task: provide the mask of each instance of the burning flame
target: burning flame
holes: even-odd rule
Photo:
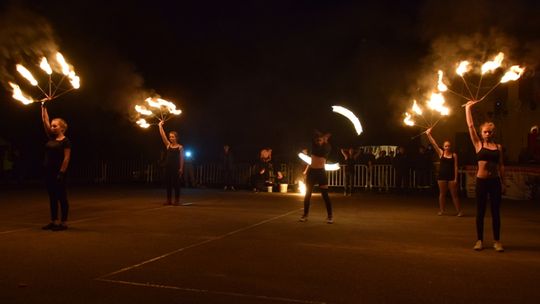
[[[136,122],[140,127],[145,128],[147,128],[151,125],[144,119],[142,118],[136,121]]]
[[[413,101],[412,111],[419,115],[422,115],[423,113],[422,109],[418,106],[416,100]]]
[[[488,72],[492,72],[494,71],[501,66],[502,62],[504,58],[504,53],[500,52],[499,52],[494,59],[495,60],[485,62],[482,66],[481,69],[481,71],[482,75]]]
[[[430,100],[427,102],[427,106],[431,109],[438,112],[442,115],[444,116],[449,115],[449,108],[445,107],[444,105],[445,101],[444,96],[440,93],[432,93]]]
[[[31,73],[30,72],[30,71],[20,64],[17,64],[16,67],[17,71],[25,78],[32,84],[30,85],[37,86],[38,84],[38,83]]]
[[[340,169],[340,167],[339,163],[335,163],[331,164],[325,164],[325,170],[328,171],[336,171]],[[311,157],[303,153],[299,153],[298,155],[300,159],[301,159],[306,163],[309,165],[311,165]]]
[[[51,75],[53,71],[52,70],[45,56],[41,60],[40,64],[40,68],[45,71],[48,75]]]
[[[353,112],[341,106],[332,106],[333,112],[335,112],[344,116],[350,120],[353,124],[356,131],[357,135],[360,135],[363,131],[363,129],[361,124],[359,120]]]
[[[176,109],[176,105],[173,103],[166,100],[159,98],[155,98],[149,97],[145,100],[151,108],[161,109],[161,107],[165,107],[169,113],[173,114],[174,115],[178,115],[182,113],[181,109]]]
[[[62,71],[63,74],[68,77],[73,88],[76,89],[80,88],[80,79],[76,74],[73,68],[73,67],[68,64],[63,56],[60,52],[56,52],[56,59],[59,64],[60,64]]]
[[[17,100],[21,101],[22,103],[26,105],[30,104],[35,101],[31,98],[32,97],[27,96],[23,93],[18,85],[11,82],[9,82],[9,84],[13,89],[13,93],[12,97]]]
[[[298,187],[300,194],[305,195],[307,188],[306,190],[306,186],[304,182],[303,181],[299,181],[298,183]]]
[[[141,114],[144,115],[148,116],[153,115],[152,111],[149,110],[145,107],[144,106],[136,105],[135,108],[136,111]]]
[[[414,126],[415,124],[414,120],[412,120],[412,115],[408,113],[404,113],[405,115],[405,117],[403,121],[406,124],[404,125],[410,126]]]
[[[440,92],[444,92],[448,90],[448,87],[444,84],[442,80],[443,76],[443,72],[444,71],[440,70],[438,72],[438,85],[437,87]]]
[[[63,56],[60,52],[57,52],[56,55],[56,59],[59,64],[60,64],[62,71],[63,74],[67,76],[68,75],[70,71],[70,67],[69,66],[65,60]]]
[[[515,66],[510,67],[509,71],[506,72],[502,78],[500,82],[501,83],[505,83],[509,81],[514,81],[520,78],[520,77],[523,73],[525,70],[525,68],[521,68],[521,67],[517,65],[513,65]]]
[[[469,61],[465,61],[467,60],[460,62],[456,70],[456,72],[459,76],[464,77],[462,76],[466,73],[471,69]]]

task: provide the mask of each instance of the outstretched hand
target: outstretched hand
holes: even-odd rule
[[[481,101],[479,100],[469,100],[468,102],[463,105],[466,107],[470,107],[479,102]]]
[[[160,120],[158,124],[161,128],[163,126],[165,122],[162,120]]]

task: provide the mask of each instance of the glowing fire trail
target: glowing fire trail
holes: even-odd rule
[[[353,124],[356,131],[357,135],[360,135],[363,131],[363,129],[361,124],[359,120],[353,112],[341,106],[332,106],[333,112],[335,112],[344,116],[350,120]]]
[[[339,163],[333,163],[331,164],[325,164],[325,171],[336,171],[340,169],[340,167]],[[311,157],[303,153],[299,153],[298,155],[300,159],[301,159],[306,163],[309,165],[311,165]]]

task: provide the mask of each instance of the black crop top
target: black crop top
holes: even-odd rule
[[[330,144],[327,143],[320,146],[314,143],[312,146],[312,152],[311,154],[319,157],[328,158],[329,155],[331,151],[331,147]]]
[[[499,162],[500,156],[500,152],[498,149],[494,150],[488,149],[483,147],[477,153],[477,161],[486,161],[492,163],[498,164]]]

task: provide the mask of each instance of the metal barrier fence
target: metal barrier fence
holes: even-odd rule
[[[161,181],[163,169],[157,164],[141,161],[124,161],[84,163],[73,166],[70,171],[70,179],[77,182],[92,183],[123,183],[128,182],[151,183],[157,183]],[[353,187],[370,189],[375,188],[385,190],[396,187],[396,172],[392,165],[355,165]],[[225,175],[220,164],[200,164],[193,167],[194,183],[198,185],[213,186],[223,185]],[[232,178],[234,184],[240,186],[251,186],[253,182],[254,168],[251,164],[238,164],[234,167]],[[280,167],[289,184],[295,184],[302,179],[302,172],[298,165],[290,164],[281,164]],[[346,178],[344,165],[340,170],[327,172],[329,187],[344,187]],[[420,188],[417,179],[417,173],[411,169],[406,175],[406,185],[412,188]],[[428,172],[429,176],[433,176],[432,172]]]

